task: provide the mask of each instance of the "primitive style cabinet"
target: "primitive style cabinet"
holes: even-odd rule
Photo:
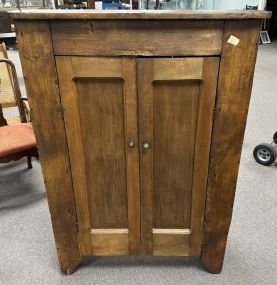
[[[147,12],[73,12],[33,11],[13,13],[15,20],[23,70],[33,115],[33,119],[61,268],[66,273],[72,273],[84,256],[99,255],[201,256],[202,261],[211,272],[217,273],[221,270],[231,216],[241,148],[251,90],[261,19],[269,16],[268,12],[191,12],[187,11]]]

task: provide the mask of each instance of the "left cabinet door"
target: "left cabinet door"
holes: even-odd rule
[[[80,249],[83,256],[90,255],[118,255],[139,254],[140,240],[140,209],[138,144],[137,117],[137,98],[136,63],[134,59],[117,58],[69,57],[59,56],[56,60],[62,105],[64,110],[65,129],[69,151],[78,221]]]

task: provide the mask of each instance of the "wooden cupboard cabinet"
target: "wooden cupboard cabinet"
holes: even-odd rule
[[[270,15],[266,12],[192,12],[188,11],[122,12],[77,12],[30,11],[13,13],[27,90],[33,114],[33,119],[60,263],[63,272],[72,273],[85,255],[128,255],[201,256],[202,261],[211,272],[217,273],[221,271],[232,209],[241,148],[251,90],[259,33],[262,19]]]

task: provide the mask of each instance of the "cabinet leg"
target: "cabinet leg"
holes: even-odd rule
[[[65,236],[65,240],[61,240],[62,236],[60,236],[60,231],[55,231],[55,227],[54,225],[54,230],[56,245],[60,269],[64,274],[69,275],[75,272],[75,271],[81,263],[82,261],[82,257],[79,252],[79,248],[77,248],[77,243],[73,242],[73,238],[71,233],[65,233],[65,235],[68,234],[68,236]]]
[[[67,275],[70,275],[75,272],[78,267],[80,264],[82,259],[80,257],[80,260],[69,260],[65,263],[67,264],[62,264],[60,259],[60,268],[63,273]]]
[[[210,273],[217,274],[221,272],[223,264],[226,246],[231,217],[231,209],[230,207],[229,212],[224,214],[226,215],[222,215],[221,218],[222,219],[219,224],[215,222],[216,217],[216,213],[214,213],[213,218],[209,216],[210,220],[205,225],[203,231],[203,237],[202,246],[201,259],[202,263]]]
[[[222,270],[223,262],[223,258],[219,258],[211,257],[212,258],[205,256],[201,256],[201,261],[202,263],[205,267],[209,273],[215,274],[219,274]]]
[[[81,263],[82,259],[80,252],[77,234],[76,224],[74,225],[75,220],[73,215],[66,210],[68,205],[63,205],[62,200],[60,205],[49,203],[50,210],[56,246],[60,268],[64,274],[69,275],[73,273]],[[49,187],[47,193],[48,197],[48,201],[52,201],[52,191],[51,193]],[[55,214],[59,210],[59,215]]]

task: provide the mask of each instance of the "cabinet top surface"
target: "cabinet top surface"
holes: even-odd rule
[[[12,17],[15,19],[31,19],[35,20],[42,19],[108,19],[180,19],[259,19],[270,18],[272,12],[264,11],[257,11],[235,10],[228,11],[226,10],[203,10],[199,11],[185,10],[132,10],[125,11],[119,10],[102,11],[90,10],[81,10],[77,12],[74,10],[27,10],[23,11],[11,11]]]

